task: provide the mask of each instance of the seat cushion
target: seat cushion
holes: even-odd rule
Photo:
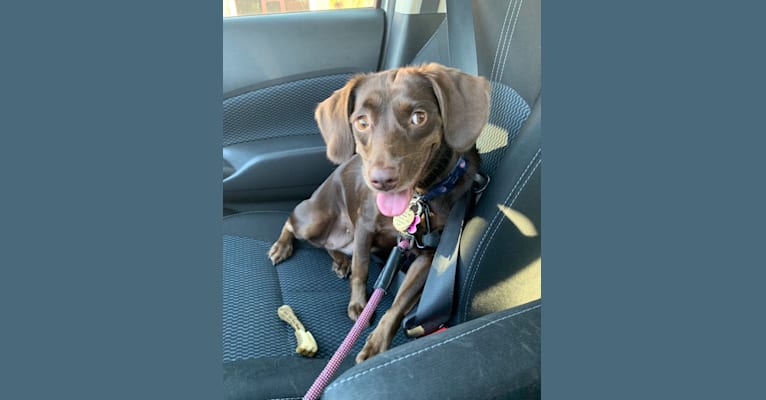
[[[226,387],[230,398],[237,398],[245,391],[253,398],[268,398],[272,396],[301,396],[308,389],[316,376],[341,343],[353,324],[346,314],[350,293],[348,279],[339,279],[331,269],[332,260],[324,249],[316,248],[303,241],[295,241],[293,256],[273,267],[267,256],[269,248],[278,237],[288,213],[281,211],[254,211],[225,217],[223,223],[223,354]],[[305,358],[295,353],[296,341],[292,328],[277,317],[277,308],[284,304],[290,305],[306,328],[311,332],[318,344],[316,359]],[[372,327],[368,327],[353,348],[344,367],[353,366],[353,358],[361,349]],[[374,259],[371,264],[367,292],[372,293],[372,286],[381,268],[380,260]],[[392,304],[393,293],[386,293],[374,314],[379,318]],[[400,331],[394,338],[392,347],[410,340]],[[273,393],[275,382],[267,383],[270,375],[284,387],[285,392]]]
[[[487,315],[398,347],[346,371],[327,387],[322,399],[362,399],[366,398],[385,399],[540,399],[541,300],[537,301]],[[369,388],[375,388],[373,397]]]

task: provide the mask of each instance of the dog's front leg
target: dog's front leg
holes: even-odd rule
[[[295,237],[293,227],[289,218],[288,218],[283,227],[280,235],[276,242],[271,247],[268,253],[268,256],[274,266],[291,256],[293,252],[293,241]]]
[[[391,307],[383,316],[377,326],[368,337],[365,345],[356,358],[357,364],[388,349],[404,317],[414,306],[420,297],[433,259],[433,252],[420,254],[408,269],[403,282],[398,291]]]
[[[367,286],[369,262],[371,249],[373,238],[373,232],[369,232],[369,227],[362,223],[358,223],[355,227],[353,243],[353,250],[351,266],[350,287],[351,294],[348,309],[348,315],[350,319],[356,321],[363,310],[367,303]]]

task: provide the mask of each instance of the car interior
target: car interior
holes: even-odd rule
[[[412,339],[400,328],[390,349],[356,365],[354,359],[377,320],[393,302],[394,291],[386,292],[368,327],[321,396],[327,399],[372,399],[441,398],[524,399],[541,397],[541,272],[541,21],[539,0],[392,0],[374,2],[373,7],[229,17],[223,19],[223,379],[226,399],[294,399],[303,397],[353,325],[347,314],[350,282],[335,275],[328,252],[297,240],[293,257],[273,267],[267,254],[293,208],[312,193],[336,167],[325,155],[325,146],[313,115],[317,106],[356,74],[435,62],[486,78],[491,84],[490,117],[478,141],[482,172],[490,182],[464,220],[459,246],[452,313],[443,331]],[[319,345],[315,357],[297,355],[294,329],[277,316],[277,308],[288,304]],[[377,258],[370,263],[369,293],[383,263]]]

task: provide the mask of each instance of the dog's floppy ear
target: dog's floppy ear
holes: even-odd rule
[[[439,103],[445,139],[449,146],[459,152],[466,152],[474,145],[487,121],[489,112],[489,82],[484,78],[464,73],[456,69],[445,67],[439,64],[432,63],[421,66],[421,71],[431,82],[437,99]]]
[[[328,98],[319,104],[315,112],[315,117],[322,136],[326,144],[326,149],[327,158],[334,163],[340,164],[352,157],[355,151],[355,144],[349,118],[354,106],[354,91],[364,75],[358,75],[351,78],[343,88],[337,90]]]

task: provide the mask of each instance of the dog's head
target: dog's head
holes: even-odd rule
[[[437,64],[429,64],[417,67],[408,67],[353,77],[349,82],[317,107],[315,117],[327,146],[327,157],[337,165],[351,158],[356,151],[363,161],[363,177],[367,185],[377,192],[378,209],[385,215],[398,215],[406,208],[416,185],[427,172],[428,163],[443,144],[459,153],[464,153],[473,147],[488,117],[489,105],[489,83],[483,78],[474,76]]]

